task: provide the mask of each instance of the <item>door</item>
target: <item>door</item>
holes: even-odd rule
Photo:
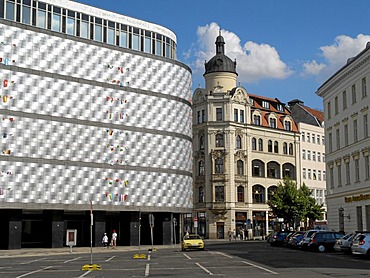
[[[224,239],[224,223],[222,222],[217,222],[217,239]]]

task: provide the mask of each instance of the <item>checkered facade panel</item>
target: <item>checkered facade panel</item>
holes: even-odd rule
[[[191,207],[192,191],[189,185],[192,181],[191,177],[161,173],[153,173],[130,171],[71,166],[48,164],[25,163],[19,162],[12,164],[0,160],[1,184],[6,185],[1,188],[0,203],[5,202],[62,204],[66,205],[87,204],[92,200],[95,205],[141,206],[187,208]]]
[[[191,119],[191,107],[173,98],[173,96],[187,100],[191,98],[191,73],[185,68],[168,62],[74,41],[15,27],[0,25],[0,57],[4,66],[0,68],[1,90],[0,108],[5,112],[0,115],[1,128],[0,179],[0,202],[57,204],[56,206],[86,204],[92,200],[97,204],[190,208],[192,204],[192,144],[188,138],[192,138]],[[121,169],[125,166],[138,167],[136,171]],[[163,172],[146,170],[145,167],[160,168]],[[173,174],[174,171],[185,171],[189,175]],[[147,94],[138,93],[135,89],[148,90]],[[15,159],[6,159],[9,155]]]

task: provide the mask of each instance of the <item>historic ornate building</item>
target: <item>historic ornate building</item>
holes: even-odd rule
[[[209,238],[224,238],[229,229],[248,229],[255,236],[264,236],[269,229],[274,225],[274,218],[269,213],[269,209],[266,202],[275,192],[277,183],[281,181],[284,176],[288,176],[300,183],[300,177],[297,173],[300,168],[299,156],[300,144],[300,136],[296,125],[284,103],[278,100],[249,94],[244,87],[236,85],[237,79],[236,62],[225,55],[225,45],[224,38],[220,34],[216,40],[216,55],[205,63],[205,71],[204,75],[206,87],[196,89],[193,98],[194,194],[194,207],[198,224],[198,233]]]

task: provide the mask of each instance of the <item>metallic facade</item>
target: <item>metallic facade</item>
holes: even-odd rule
[[[65,35],[0,19],[0,58],[1,97],[0,110],[1,119],[0,192],[0,208],[88,209],[91,200],[96,209],[113,210],[132,210],[190,212],[192,207],[192,127],[190,98],[191,94],[191,72],[188,67],[174,60]]]

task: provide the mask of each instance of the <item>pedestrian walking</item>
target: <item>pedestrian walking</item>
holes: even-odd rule
[[[111,243],[112,249],[116,249],[116,248],[117,235],[116,230],[113,230],[111,239]]]
[[[232,234],[231,227],[228,232],[228,237],[230,242],[232,238]]]
[[[105,232],[104,235],[102,239],[102,242],[105,248],[108,248],[108,240],[109,242],[107,234]]]

